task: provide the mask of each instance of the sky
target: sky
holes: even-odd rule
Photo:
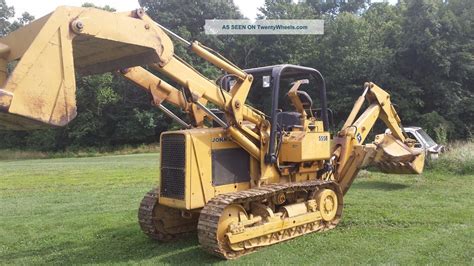
[[[17,18],[24,12],[26,11],[36,17],[34,18],[39,18],[53,11],[56,7],[61,5],[80,6],[86,2],[92,3],[98,6],[103,6],[108,5],[114,8],[118,11],[130,11],[139,8],[138,0],[35,0],[6,0],[7,6],[14,6],[16,15]],[[263,6],[265,0],[234,0],[235,4],[239,7],[240,11],[248,18],[254,19],[258,12],[257,8]],[[392,3],[396,2],[396,0],[388,0]],[[373,2],[380,1],[384,1],[382,0],[373,0]]]

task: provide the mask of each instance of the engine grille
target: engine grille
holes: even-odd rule
[[[160,192],[161,196],[176,199],[184,199],[185,189],[185,173],[186,149],[185,136],[181,134],[167,134],[162,136],[161,149],[161,187]]]

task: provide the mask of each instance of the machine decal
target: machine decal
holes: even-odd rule
[[[216,143],[224,142],[231,141],[226,137],[213,137],[211,141],[211,142]]]

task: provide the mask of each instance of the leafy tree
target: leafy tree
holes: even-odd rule
[[[399,7],[403,9],[402,36],[403,42],[401,43],[397,53],[397,62],[401,74],[406,78],[414,82],[423,93],[423,105],[420,109],[421,113],[428,113],[435,111],[445,119],[452,122],[453,126],[448,129],[448,134],[455,138],[466,137],[472,132],[472,123],[466,123],[459,115],[462,110],[460,104],[473,96],[472,83],[474,59],[473,55],[474,47],[472,41],[473,32],[472,25],[474,11],[472,1],[456,1],[452,4],[437,0],[415,0],[406,2],[401,2]],[[428,124],[424,124],[430,130],[435,130]],[[460,6],[464,7],[461,11]]]
[[[27,12],[24,12],[21,16],[21,17],[14,21],[10,26],[9,30],[12,31],[13,31],[31,22],[36,18]]]
[[[5,35],[9,32],[11,31],[11,24],[10,19],[14,17],[15,12],[14,11],[14,7],[12,6],[7,6],[6,1],[4,0],[0,0],[0,36],[4,36]]]
[[[328,14],[334,16],[344,12],[355,13],[359,13],[366,9],[370,5],[370,0],[363,0],[341,1],[336,0],[332,1],[310,0],[305,1],[313,8],[316,13],[321,15],[324,14]]]
[[[89,2],[85,2],[87,3],[82,4],[82,7],[91,8],[96,8],[111,12],[115,12],[116,10],[116,9],[108,5],[102,6],[104,7],[97,6],[94,4]]]

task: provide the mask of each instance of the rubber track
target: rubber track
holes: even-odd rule
[[[334,190],[338,194],[342,196],[337,184],[331,181],[314,180],[304,182],[280,184],[273,184],[258,188],[251,189],[243,191],[231,193],[221,194],[210,200],[202,210],[200,216],[198,224],[198,236],[201,247],[208,252],[214,255],[227,259],[232,259],[255,251],[259,247],[241,251],[231,251],[219,244],[217,238],[217,231],[220,215],[229,204],[241,204],[255,201],[259,201],[273,196],[278,193],[296,191],[306,191],[313,192],[319,189],[329,187]],[[334,222],[326,224],[324,230],[334,228],[339,221],[339,217]],[[337,197],[341,202],[338,203],[342,205],[341,197]]]

